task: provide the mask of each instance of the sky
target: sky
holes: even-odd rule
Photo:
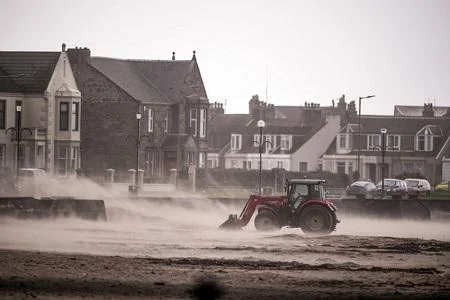
[[[0,0],[0,51],[60,51],[62,42],[69,47],[89,47],[93,56],[135,59],[171,59],[172,51],[176,51],[176,59],[191,59],[194,49],[210,102],[224,102],[226,113],[248,113],[248,100],[257,94],[261,100],[277,105],[304,105],[305,101],[327,106],[344,94],[348,102],[361,96],[376,95],[375,98],[362,100],[361,114],[393,114],[394,105],[422,105],[430,102],[438,106],[450,106],[450,0],[327,0],[304,1],[300,0],[203,0],[126,0],[70,0]]]

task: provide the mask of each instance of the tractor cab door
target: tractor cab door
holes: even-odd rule
[[[307,184],[301,183],[295,183],[297,184],[292,184],[289,190],[288,201],[290,207],[292,211],[294,211],[299,207],[302,202],[309,199],[310,197],[310,192],[309,187]]]

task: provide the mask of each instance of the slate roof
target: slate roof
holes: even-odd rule
[[[450,125],[449,119],[443,118],[434,118],[412,117],[386,116],[375,116],[361,115],[361,133],[369,133],[379,134],[381,129],[386,127],[388,134],[407,134],[414,135],[422,128],[427,125],[436,125],[440,126],[444,134],[448,134],[448,132]],[[352,124],[358,124],[357,117],[356,119],[351,121]]]
[[[424,107],[422,106],[415,106],[399,105],[395,105],[394,108],[394,115],[397,116],[415,116],[417,117],[422,116],[423,111]],[[435,117],[441,117],[447,113],[448,109],[450,109],[450,107],[438,106],[433,106],[434,114]]]
[[[442,135],[444,142],[450,135],[450,118],[435,118],[413,117],[387,116],[381,116],[361,115],[361,134],[380,134],[381,128],[387,128],[387,134],[393,134],[414,136],[423,128],[428,125],[436,125],[431,128],[434,134]],[[440,152],[441,148],[428,152],[412,152],[408,151],[406,155],[415,157],[434,156]],[[325,153],[326,155],[336,154],[336,137]],[[390,151],[388,156],[400,156],[405,155],[405,151]],[[369,154],[372,150],[361,149],[363,155]],[[358,121],[356,117],[354,120],[350,120],[352,124],[357,124]],[[358,152],[354,150],[347,154],[352,155]]]
[[[230,142],[231,134],[242,134],[242,148],[234,153],[259,153],[259,148],[254,146],[254,135],[260,134],[260,130],[257,126],[257,121],[253,119],[250,115],[244,114],[219,114],[209,121],[208,129],[209,133],[208,137],[209,147],[211,152],[218,152],[224,149]],[[281,119],[266,120],[266,125],[263,132],[264,135],[292,135],[292,148],[288,151],[282,151],[279,149],[274,149],[273,153],[277,154],[284,153],[291,153],[297,150],[306,140],[313,126],[305,126],[297,124]]]
[[[142,102],[159,103],[170,103],[170,100],[161,92],[133,66],[132,62],[128,60],[98,57],[91,57],[91,65],[110,79],[133,98]]]
[[[162,93],[167,96],[167,98],[174,102],[178,102],[182,88],[189,73],[193,67],[193,61],[189,60],[133,60],[135,61],[130,61],[136,69],[140,71],[143,76],[144,76],[158,87]]]
[[[42,93],[46,90],[61,52],[13,52],[0,52],[0,92],[40,93]]]
[[[219,114],[210,120],[208,124],[208,144],[210,149],[215,152],[216,151],[218,152],[230,142],[231,133],[238,133],[242,131],[250,122],[254,122],[250,115],[244,114]]]
[[[275,106],[275,118],[278,119],[283,119],[298,123],[300,121],[304,119],[305,119],[305,114],[313,110],[324,111],[328,111],[334,109],[331,107],[327,107],[327,106],[311,108],[312,107],[296,106]]]
[[[206,92],[203,85],[194,87],[187,87],[187,79],[193,72],[196,65],[196,59],[190,60],[142,60],[122,59],[99,57],[92,57],[90,63],[95,68],[106,76],[127,93],[138,101],[150,103],[178,103],[182,94],[184,88],[190,88],[197,91],[199,97],[207,98]]]

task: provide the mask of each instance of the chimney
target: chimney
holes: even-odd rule
[[[65,52],[66,50],[66,45],[64,42],[62,45],[62,52]]]
[[[224,114],[224,110],[223,105],[222,103],[214,102],[215,103],[210,103],[209,107],[209,111],[208,116],[209,120],[210,120],[216,116],[220,114]]]
[[[194,49],[193,54],[192,60],[196,60],[196,52]]]
[[[175,52],[172,52],[172,59],[174,62],[175,58]]]
[[[422,112],[422,116],[425,117],[434,117],[434,112],[432,103],[424,103],[424,108]]]
[[[90,49],[86,47],[82,48],[81,47],[77,47],[75,48],[69,48],[67,51],[69,58],[71,64],[81,64],[90,63],[91,54],[90,53]]]

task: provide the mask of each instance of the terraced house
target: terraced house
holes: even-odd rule
[[[262,163],[261,169],[283,168],[290,171],[313,171],[321,169],[320,161],[319,159],[332,142],[340,127],[341,118],[344,117],[347,105],[345,101],[345,96],[341,97],[337,105],[322,107],[315,103],[308,103],[296,106],[277,106],[260,101],[258,95],[254,95],[249,102],[249,114],[224,114],[223,105],[216,103],[212,104],[210,109],[209,144],[208,166],[214,168],[224,168],[259,169],[260,144],[262,149],[261,158]],[[259,119],[264,121],[264,127],[260,128],[258,124]]]
[[[360,177],[377,181],[381,179],[382,163],[384,158],[384,177],[394,177],[406,173],[415,173],[424,176],[433,184],[440,183],[446,171],[447,162],[450,157],[450,115],[447,107],[434,108],[431,104],[425,104],[424,107],[410,106],[395,106],[393,116],[362,115],[360,121],[356,113],[351,117],[348,123],[343,125],[337,134],[332,144],[322,158],[323,169],[330,172],[345,173],[352,177],[353,172],[358,170],[358,160],[359,164]]]
[[[156,180],[166,177],[171,169],[183,170],[191,164],[201,168],[206,166],[208,146],[207,142],[208,112],[209,102],[194,51],[191,60],[177,60],[173,52],[171,60],[153,60],[121,59],[91,56],[89,48],[71,48],[68,52],[78,86],[82,92],[83,106],[81,113],[81,154],[83,159],[81,167],[84,172],[101,174],[105,169],[113,169],[117,172],[125,172],[129,169],[135,169],[137,163],[144,172],[144,177]]]
[[[77,87],[68,57],[63,43],[61,51],[51,52],[36,52],[4,51],[0,52],[0,169],[14,170],[18,167],[37,168],[45,169],[49,172],[62,176],[67,176],[75,173],[80,166],[80,128],[81,94]]]

